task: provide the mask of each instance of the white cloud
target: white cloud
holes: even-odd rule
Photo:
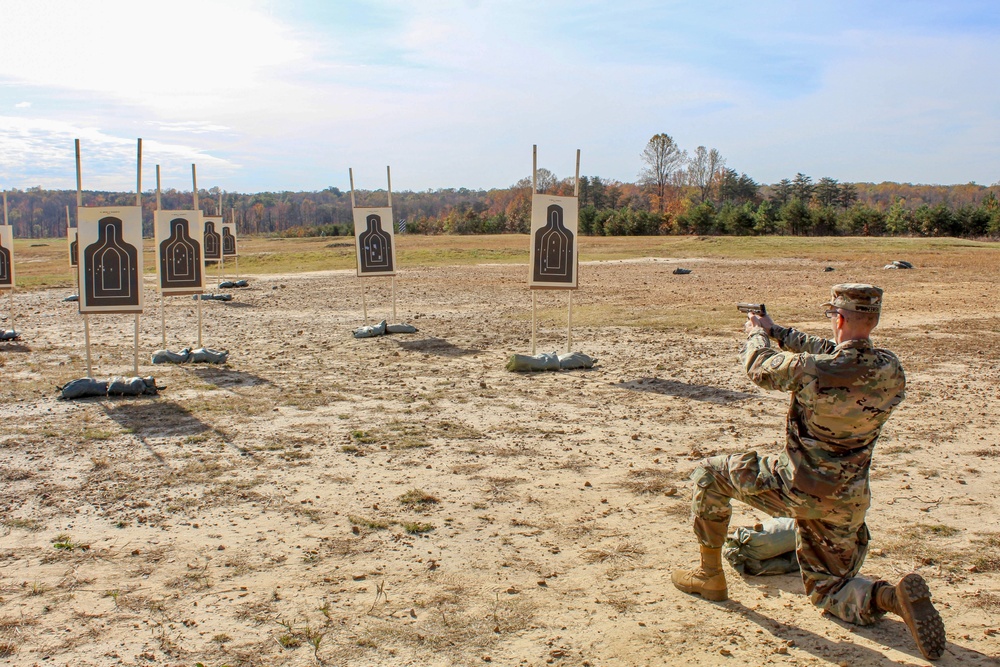
[[[29,187],[41,184],[48,188],[76,189],[74,139],[80,139],[82,183],[85,190],[134,190],[136,181],[137,140],[115,136],[93,127],[82,127],[60,121],[0,116],[0,172],[6,175],[5,187]],[[188,145],[150,140],[143,140],[143,190],[155,188],[155,164],[165,165],[161,179],[170,182],[163,187],[190,188],[190,166],[193,162],[218,174],[233,173],[237,165]]]
[[[33,105],[29,102],[23,101],[25,102],[20,102],[14,105],[17,109],[29,108]]]

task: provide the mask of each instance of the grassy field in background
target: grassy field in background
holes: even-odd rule
[[[701,258],[758,259],[798,258],[822,261],[861,261],[877,263],[902,258],[920,265],[932,257],[937,265],[944,266],[1000,262],[1000,243],[947,238],[784,237],[593,237],[581,236],[579,242],[581,262],[652,257],[680,259]],[[240,253],[239,266],[241,275],[298,273],[312,271],[353,269],[356,263],[352,237],[289,239],[262,237],[245,237],[239,240]],[[488,263],[528,264],[528,235],[452,236],[401,235],[397,237],[397,260],[402,270],[407,267],[482,264]],[[17,288],[74,287],[75,280],[69,266],[66,239],[19,239],[15,241],[15,270]],[[144,241],[145,273],[155,273],[152,238]],[[236,265],[227,261],[226,274],[232,277]],[[209,268],[210,276],[218,273],[218,268]]]

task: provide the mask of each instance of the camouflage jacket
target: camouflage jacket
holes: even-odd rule
[[[905,397],[905,374],[898,359],[892,352],[874,347],[870,339],[846,341],[838,345],[833,341],[805,334],[794,329],[775,325],[770,332],[783,351],[771,347],[769,336],[759,327],[751,332],[739,356],[750,379],[761,388],[791,392],[785,450],[779,458],[779,474],[794,488],[813,497],[835,499],[868,499],[868,476],[873,448],[883,426],[892,411]]]

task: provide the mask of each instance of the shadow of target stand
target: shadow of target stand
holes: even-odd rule
[[[387,165],[388,203],[387,207],[357,207],[354,184],[353,169],[349,169],[352,211],[355,239],[358,278],[387,276],[391,277],[392,310],[392,321],[396,322],[396,253],[392,204],[391,173]],[[362,281],[362,300],[364,324],[368,325],[366,286]]]
[[[77,271],[79,294],[79,311],[84,320],[87,373],[89,378],[93,378],[90,338],[90,314],[134,314],[134,340],[133,373],[138,376],[138,355],[139,321],[144,306],[142,278],[143,274],[141,186],[142,139],[138,139],[137,158],[137,189],[135,206],[87,207],[82,206],[82,186],[80,142],[75,139],[77,179]]]
[[[532,196],[529,269],[529,286],[532,296],[531,355],[536,355],[537,313],[536,290],[568,290],[567,331],[566,352],[570,353],[572,344],[572,327],[573,291],[578,289],[578,237],[580,150],[576,151],[575,190],[573,196],[560,196],[537,193],[537,145],[533,145]]]

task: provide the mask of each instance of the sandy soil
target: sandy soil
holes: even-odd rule
[[[765,299],[776,320],[824,335],[828,328],[818,309],[833,281],[877,281],[889,290],[887,311],[876,342],[899,353],[909,376],[908,398],[886,427],[873,465],[872,549],[863,573],[892,580],[915,568],[928,580],[949,631],[943,665],[1000,665],[1000,437],[1000,324],[996,266],[927,257],[915,271],[888,271],[843,260],[832,274],[816,261],[656,260],[586,263],[575,302],[574,348],[600,358],[594,370],[524,375],[504,371],[507,355],[529,351],[530,305],[523,265],[421,268],[399,275],[397,319],[419,326],[418,334],[355,341],[349,332],[361,323],[361,287],[351,271],[253,277],[232,303],[204,303],[204,344],[232,352],[227,366],[149,366],[149,351],[160,347],[158,300],[147,277],[148,310],[141,321],[142,374],[154,374],[165,390],[157,397],[58,402],[55,386],[85,373],[82,323],[64,288],[16,293],[22,343],[0,345],[0,664],[19,665],[580,665],[923,665],[902,622],[892,616],[869,628],[852,627],[817,612],[802,594],[798,576],[748,577],[727,568],[731,600],[714,604],[680,593],[668,583],[671,569],[693,562],[697,550],[689,522],[688,472],[706,455],[758,448],[777,451],[788,397],[755,389],[735,362],[741,334],[735,300]],[[92,317],[96,376],[131,373],[131,317]],[[540,292],[539,352],[565,346],[565,293]],[[170,350],[195,343],[197,314],[190,299],[173,298],[167,308]],[[389,314],[388,280],[369,280],[368,310],[377,320]],[[733,525],[749,525],[762,517],[738,506]],[[695,271],[684,277],[670,273],[679,263]],[[704,315],[698,323],[682,316],[695,308]],[[789,322],[788,312],[816,314]]]

